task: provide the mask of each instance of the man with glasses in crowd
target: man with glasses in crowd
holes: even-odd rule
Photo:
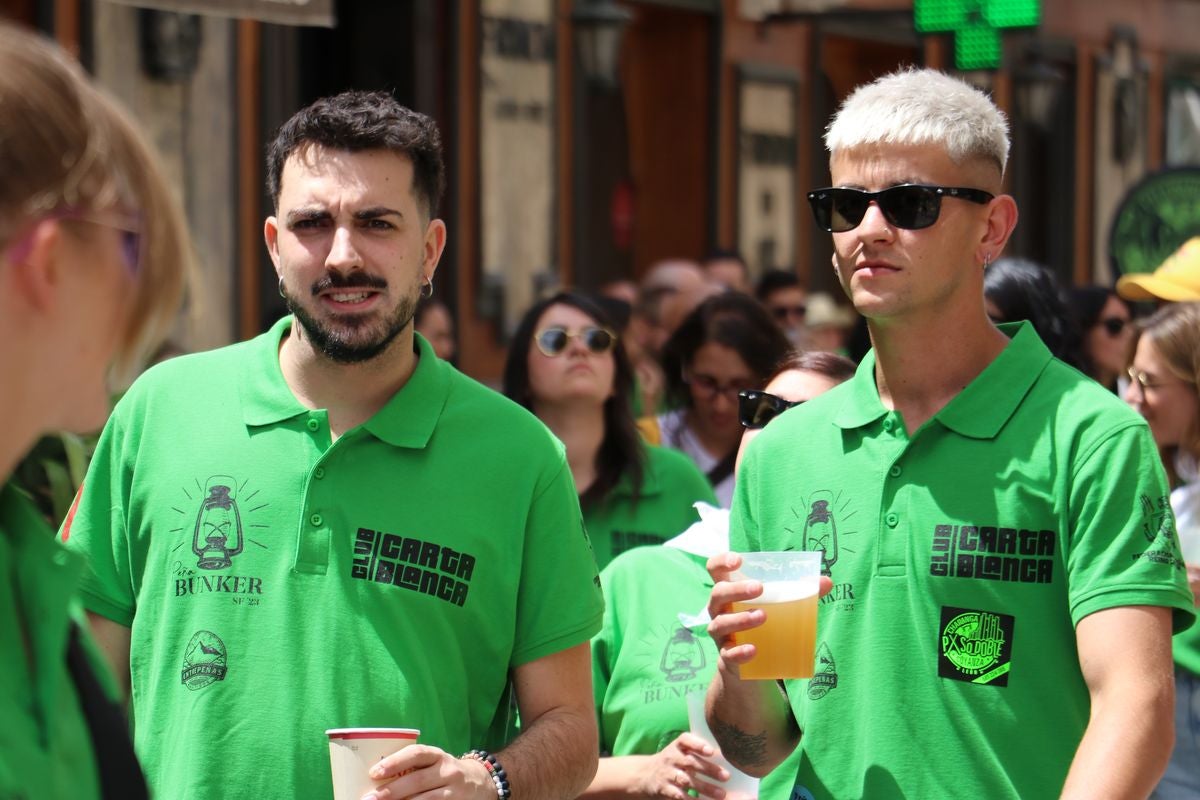
[[[1192,624],[1193,612],[1163,478],[1146,425],[1100,386],[1053,359],[1027,322],[995,328],[984,313],[983,269],[1000,255],[1018,219],[1015,202],[1001,191],[1009,144],[1005,118],[983,93],[937,71],[909,69],[860,87],[846,100],[827,131],[833,187],[809,194],[817,225],[833,234],[834,270],[858,311],[868,318],[873,345],[853,380],[783,415],[747,449],[730,524],[733,551],[816,549],[808,528],[818,528],[825,553],[815,681],[785,680],[786,698],[772,681],[740,680],[739,667],[755,656],[753,645],[736,645],[735,634],[763,623],[762,610],[732,613],[731,602],[757,598],[762,584],[733,579],[734,553],[712,558],[711,632],[722,650],[709,697],[709,720],[727,759],[760,776],[801,748],[793,796],[811,799],[932,797],[1049,798],[1146,797],[1162,773],[1173,742],[1171,633]]]
[[[447,234],[436,214],[444,183],[440,138],[434,122],[381,93],[346,92],[303,109],[281,128],[269,152],[268,181],[276,212],[265,223],[266,243],[291,313],[253,341],[166,362],[143,376],[123,399],[106,428],[63,540],[91,562],[82,593],[98,639],[132,688],[137,748],[156,796],[165,800],[226,797],[321,798],[332,793],[325,730],[359,725],[418,728],[421,740],[374,765],[372,800],[408,797],[560,799],[585,789],[597,766],[597,732],[590,690],[589,638],[600,629],[602,608],[598,579],[562,448],[532,415],[441,362],[411,324],[419,297],[428,295]],[[505,726],[510,684],[520,710],[523,734],[508,745],[493,736]]]
[[[763,274],[756,287],[755,295],[793,345],[799,348],[805,346],[805,328],[807,309],[807,292],[796,273],[786,270],[772,269]]]

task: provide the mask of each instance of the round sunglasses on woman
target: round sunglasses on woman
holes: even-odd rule
[[[558,356],[566,350],[571,341],[577,339],[591,352],[595,354],[605,353],[612,349],[617,340],[616,334],[608,328],[591,325],[576,331],[570,331],[562,326],[551,326],[538,331],[534,337],[534,341],[539,350],[548,357]]]

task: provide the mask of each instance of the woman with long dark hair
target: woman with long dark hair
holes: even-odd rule
[[[537,304],[524,315],[513,337],[504,372],[504,393],[536,414],[564,444],[598,566],[603,568],[616,554],[643,544],[660,544],[694,521],[693,502],[715,499],[703,476],[682,455],[642,443],[630,408],[633,374],[626,352],[603,308],[582,294],[565,291]]]
[[[648,441],[682,451],[705,473],[722,507],[731,505],[734,467],[742,430],[738,417],[738,392],[761,386],[790,349],[788,340],[757,300],[738,292],[728,292],[707,298],[685,320],[664,346],[663,363],[667,384],[667,399],[673,410],[643,421],[641,428]]]
[[[1131,311],[1127,303],[1111,288],[1093,285],[1078,287],[1071,290],[1068,297],[1081,337],[1082,371],[1114,392],[1131,356],[1134,336]]]

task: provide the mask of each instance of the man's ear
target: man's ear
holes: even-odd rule
[[[424,247],[422,267],[422,275],[431,282],[446,244],[447,232],[445,224],[441,219],[435,219],[430,220],[427,226],[424,239]]]
[[[15,294],[32,308],[43,311],[49,310],[56,304],[64,275],[60,263],[61,251],[65,244],[60,226],[54,220],[43,220],[35,225],[23,241],[3,254],[5,275],[5,281]]]
[[[278,252],[278,219],[273,215],[267,217],[264,223],[264,239],[271,259],[274,265],[277,275],[280,275],[280,264]]]
[[[977,249],[977,262],[993,261],[999,258],[1018,221],[1018,209],[1015,201],[1010,195],[1002,194],[994,198],[989,209],[986,232]]]

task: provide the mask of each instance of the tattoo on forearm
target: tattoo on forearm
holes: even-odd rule
[[[711,721],[711,730],[720,745],[722,753],[728,760],[743,766],[756,766],[766,763],[767,734],[765,730],[756,734],[745,731],[715,716]]]

